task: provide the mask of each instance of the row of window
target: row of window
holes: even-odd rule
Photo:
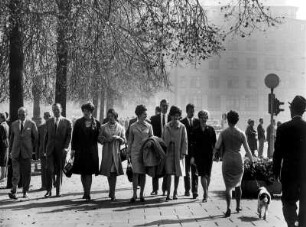
[[[284,58],[266,57],[263,59],[263,69],[268,70],[285,71],[289,71],[304,72],[305,70],[305,59],[301,57],[300,59],[295,59],[289,58],[291,59]],[[248,57],[244,59],[243,60],[236,57],[229,57],[225,59],[226,69],[235,70],[244,69],[242,68],[249,70],[256,70],[262,67],[259,66],[259,60],[262,60],[255,57]],[[208,64],[209,69],[213,70],[217,70],[221,67],[223,68],[223,65],[221,66],[221,62],[219,58],[216,58],[209,61]]]
[[[242,80],[237,76],[227,76],[226,79],[219,76],[209,76],[208,83],[208,87],[211,89],[217,89],[222,87],[221,82],[222,80],[226,80],[226,87],[231,89],[232,88],[241,88],[239,87],[248,88],[257,88],[258,84],[258,80],[257,77],[247,77],[243,80],[243,87],[241,84]],[[206,87],[204,84],[205,81],[201,81],[201,77],[197,77],[191,78],[189,86],[186,80],[186,77],[182,76],[181,75],[180,82],[180,88],[200,88],[205,86]]]
[[[226,106],[222,107],[221,96],[219,95],[209,95],[207,96],[207,100],[200,96],[193,96],[189,97],[185,95],[181,95],[180,98],[181,105],[185,105],[185,104],[190,102],[194,103],[195,106],[207,106],[208,109],[212,111],[220,111],[225,108],[228,110],[230,109],[234,109],[240,111],[253,111],[258,110],[259,106],[258,96],[254,95],[240,96],[227,96],[224,105]]]

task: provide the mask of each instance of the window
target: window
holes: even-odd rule
[[[247,65],[246,66],[247,70],[256,70],[257,68],[257,58],[248,58],[246,59],[247,63],[246,61]]]
[[[255,77],[247,77],[246,83],[246,87],[249,88],[257,88],[257,78]]]
[[[232,89],[235,88],[239,88],[239,77],[237,76],[229,76],[227,83],[227,87]]]
[[[246,50],[249,51],[257,51],[257,40],[246,40]]]
[[[180,76],[179,79],[179,84],[181,88],[185,88],[188,81],[188,78],[183,77],[185,76]]]
[[[212,89],[216,89],[220,87],[220,79],[219,77],[211,76],[209,78],[209,88]]]
[[[217,95],[208,95],[207,105],[208,109],[212,111],[216,111],[221,110],[221,97]]]
[[[190,80],[190,88],[199,88],[201,84],[200,83],[200,77],[191,77]]]
[[[266,59],[265,57],[264,64],[264,68],[267,70],[272,70],[277,69],[277,67],[276,60],[274,58],[268,57]]]
[[[226,102],[226,106],[227,110],[240,110],[240,96],[227,96]]]
[[[258,97],[255,95],[249,95],[245,96],[245,110],[248,111],[253,111],[258,110],[259,106],[258,105]]]
[[[238,59],[234,57],[229,57],[227,60],[227,68],[230,69],[238,69]]]
[[[270,40],[265,40],[264,45],[265,52],[266,51],[275,51],[276,49],[276,41],[274,40],[272,40],[268,39]]]
[[[211,59],[209,62],[209,69],[213,70],[218,69],[219,69],[219,65],[220,63],[219,59]]]
[[[237,40],[231,40],[228,44],[227,50],[232,51],[237,51],[238,49],[238,44]]]

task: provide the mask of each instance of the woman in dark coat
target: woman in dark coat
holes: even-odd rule
[[[199,122],[200,120],[200,125],[194,129],[193,136],[194,134],[194,141],[191,141],[191,143],[194,143],[193,148],[191,152],[191,164],[195,164],[198,172],[198,174],[201,178],[201,182],[203,189],[204,194],[202,202],[207,202],[208,194],[208,187],[210,183],[210,179],[213,159],[213,152],[216,141],[216,134],[214,128],[206,124],[209,115],[208,111],[202,110],[198,114]]]
[[[6,122],[6,117],[5,113],[0,113],[0,180],[4,179],[6,177],[8,161],[9,157],[9,147],[9,127],[7,123]]]
[[[92,174],[99,174],[99,168],[98,145],[98,139],[100,127],[100,122],[93,118],[92,113],[95,107],[91,102],[83,104],[81,108],[84,115],[82,118],[76,120],[73,131],[72,138],[71,149],[72,147],[72,157],[74,157],[74,162],[72,170],[72,173],[79,174],[81,175],[81,179],[84,191],[83,199],[90,200],[90,192],[92,181]]]

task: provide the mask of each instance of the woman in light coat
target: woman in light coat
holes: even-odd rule
[[[149,137],[153,136],[153,132],[152,125],[145,121],[147,117],[147,108],[143,105],[137,105],[135,112],[138,120],[130,126],[128,142],[128,146],[127,155],[130,159],[133,167],[133,196],[130,200],[131,204],[135,202],[137,197],[137,188],[139,182],[140,188],[140,201],[145,203],[144,194],[143,196],[146,178],[146,173],[144,164],[143,159],[143,150],[141,149],[144,143]]]
[[[116,183],[118,175],[123,175],[123,170],[119,151],[120,149],[120,145],[126,142],[125,133],[124,128],[117,122],[117,118],[118,114],[116,113],[114,109],[109,109],[107,113],[108,122],[102,125],[99,136],[99,140],[103,145],[102,157],[101,168],[100,173],[108,178],[109,188],[109,196],[112,202],[116,200],[115,193]]]
[[[187,132],[185,126],[180,121],[181,114],[181,110],[175,106],[171,106],[169,114],[171,121],[165,125],[163,132],[162,137],[167,147],[167,155],[166,159],[165,170],[167,177],[167,194],[166,201],[170,200],[171,176],[174,175],[174,186],[173,199],[177,199],[177,190],[179,182],[179,176],[185,176],[185,157],[188,153],[187,138]]]

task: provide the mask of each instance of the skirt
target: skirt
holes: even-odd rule
[[[228,188],[232,188],[240,186],[241,184],[242,179],[244,171],[243,164],[243,159],[241,153],[237,152],[231,152],[225,151],[222,162],[222,172],[225,185]]]

